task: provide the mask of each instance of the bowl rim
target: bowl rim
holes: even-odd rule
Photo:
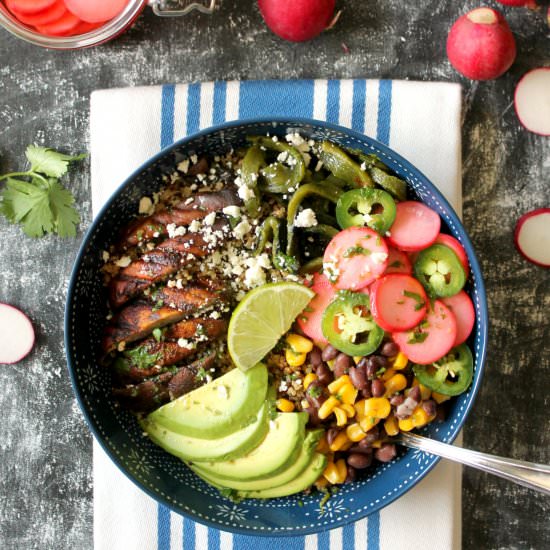
[[[73,364],[74,360],[69,337],[71,313],[79,269],[91,239],[102,219],[122,192],[140,175],[157,162],[183,146],[205,136],[249,125],[298,126],[309,126],[341,133],[359,141],[370,143],[421,181],[435,196],[454,224],[463,230],[463,245],[470,263],[472,276],[476,277],[476,288],[481,316],[486,322],[479,323],[480,341],[477,363],[479,367],[474,376],[470,390],[470,394],[461,417],[449,430],[447,443],[451,444],[458,436],[475,402],[482,380],[486,363],[489,320],[486,294],[482,271],[469,236],[462,222],[451,205],[434,183],[410,162],[388,146],[369,136],[342,126],[319,120],[301,117],[258,117],[232,121],[208,127],[183,138],[164,148],[144,162],[118,185],[93,219],[82,239],[79,250],[73,264],[68,288],[64,314],[64,342],[67,365],[73,391],[88,427],[103,450],[120,471],[132,482],[149,496],[172,511],[209,527],[244,535],[266,537],[287,537],[313,534],[352,524],[382,509],[402,496],[419,483],[437,464],[442,458],[431,455],[430,462],[402,489],[388,496],[385,500],[359,516],[342,520],[326,527],[307,528],[296,530],[255,530],[233,526],[221,525],[189,511],[182,511],[164,497],[152,491],[130,473],[120,459],[105,443],[85,405],[84,400],[77,382]]]

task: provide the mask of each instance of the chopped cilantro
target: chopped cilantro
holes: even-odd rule
[[[316,398],[320,396],[322,392],[321,388],[319,386],[315,385],[310,385],[307,390],[307,392],[312,398]]]
[[[206,379],[207,375],[207,373],[204,367],[200,367],[197,371],[196,375],[196,379],[200,381],[202,381]]]
[[[407,290],[403,291],[404,296],[414,299],[416,303],[414,310],[417,311],[425,307],[425,300],[418,294],[414,292],[411,292]]]
[[[152,332],[152,334],[154,338],[157,342],[160,342],[162,338],[162,330],[159,328],[155,328]]]
[[[424,342],[427,338],[429,334],[430,333],[424,332],[413,332],[407,342],[409,344],[415,344]]]
[[[359,245],[355,245],[357,246],[350,247],[344,252],[343,257],[345,258],[349,258],[358,255],[370,255],[371,251]]]
[[[157,363],[161,357],[161,353],[160,352],[152,354],[145,345],[142,345],[130,350],[124,351],[124,356],[129,360],[131,364],[139,369],[147,369],[151,367]]]

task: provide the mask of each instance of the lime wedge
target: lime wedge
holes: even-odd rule
[[[236,366],[242,370],[246,370],[256,365],[277,343],[281,337],[287,332],[298,315],[308,304],[315,294],[312,290],[300,284],[291,282],[265,284],[247,293],[233,313],[228,327],[228,350]]]

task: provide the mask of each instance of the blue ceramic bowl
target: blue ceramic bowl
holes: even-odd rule
[[[116,405],[111,395],[110,371],[99,367],[97,359],[106,312],[106,304],[100,274],[102,250],[107,249],[119,231],[137,212],[140,197],[161,187],[162,174],[170,174],[181,158],[195,153],[213,155],[241,146],[248,134],[286,135],[290,129],[316,140],[328,139],[345,146],[376,154],[396,173],[409,183],[411,194],[439,213],[447,230],[461,242],[468,254],[471,270],[468,289],[475,305],[477,321],[469,343],[475,356],[475,375],[470,389],[452,401],[449,415],[444,423],[428,425],[422,432],[429,437],[449,443],[455,439],[467,416],[479,388],[486,354],[487,330],[487,307],[482,275],[471,242],[452,207],[428,179],[407,161],[387,147],[361,134],[333,125],[311,120],[261,120],[230,123],[198,133],[167,148],[148,161],[119,187],[96,218],[84,239],[73,270],[66,308],[65,331],[68,366],[76,396],[93,433],[120,470],[149,495],[175,511],[207,525],[225,530],[252,535],[296,535],[313,533],[342,526],[362,518],[394,501],[420,481],[436,464],[438,458],[415,451],[402,451],[393,462],[376,466],[361,480],[344,486],[321,508],[319,495],[300,495],[266,501],[243,501],[236,506],[198,478],[181,462],[145,438],[134,417]]]

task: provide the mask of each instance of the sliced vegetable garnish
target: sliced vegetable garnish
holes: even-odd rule
[[[439,215],[429,207],[417,201],[405,201],[397,204],[396,209],[396,217],[391,229],[391,234],[388,238],[392,245],[404,251],[416,251],[425,248],[433,243],[439,234],[441,223]]]
[[[412,264],[408,256],[405,252],[399,250],[392,246],[388,246],[388,263],[386,269],[385,274],[395,273],[399,273],[412,274],[413,269]]]
[[[360,165],[356,162],[345,152],[335,144],[328,141],[323,141],[320,145],[318,155],[325,168],[329,170],[335,177],[340,179],[355,187],[374,187],[374,183],[368,173],[361,169]]]
[[[550,267],[550,208],[541,208],[529,212],[525,214],[519,219],[515,229],[514,237],[516,246],[520,253],[529,261],[542,267]]]
[[[29,354],[33,347],[35,339],[35,334],[32,324],[26,315],[18,309],[10,305],[6,304],[0,303],[0,364],[9,364],[16,363]]]
[[[324,312],[322,323],[323,334],[332,346],[344,353],[354,356],[363,356],[374,352],[380,344],[385,333],[374,321],[370,311],[369,297],[365,294],[341,291]]]
[[[370,287],[370,301],[373,318],[380,327],[389,332],[408,330],[419,324],[426,314],[428,301],[424,288],[414,277],[404,274],[390,274],[382,277],[374,282]]]
[[[50,23],[55,21],[65,14],[67,10],[63,1],[64,0],[56,0],[47,8],[36,13],[26,13],[18,11],[16,6],[18,5],[17,0],[6,0],[5,2],[7,6],[17,18],[18,20],[27,25],[38,25]]]
[[[457,324],[457,334],[454,346],[461,344],[467,340],[473,329],[475,322],[475,310],[472,301],[468,295],[464,290],[462,290],[454,296],[443,298],[442,302],[451,310],[455,317]]]
[[[449,247],[456,254],[462,265],[465,273],[465,277],[467,278],[469,274],[469,264],[467,255],[465,250],[461,244],[457,239],[450,235],[444,233],[440,233],[433,244],[441,244]]]
[[[369,228],[350,227],[340,232],[330,241],[325,250],[323,261],[324,273],[337,289],[343,289],[358,290],[368,285],[383,273],[387,267],[388,250],[384,239],[373,230]]]
[[[430,296],[435,297],[448,297],[457,294],[464,286],[466,279],[464,269],[456,254],[448,247],[444,245],[435,244],[419,253],[414,265],[414,272],[419,281],[423,284]]]
[[[365,225],[383,235],[389,230],[394,221],[396,213],[396,207],[395,202],[389,194],[379,189],[364,188],[349,191],[345,193],[340,197],[336,206],[336,215],[338,223],[342,229],[354,226],[361,227]]]
[[[244,200],[245,207],[249,215],[253,217],[258,217],[260,210],[260,204],[258,187],[257,182],[257,176],[260,169],[265,163],[263,152],[258,145],[252,145],[247,151],[243,159],[241,167],[241,178],[248,191]]]
[[[449,353],[439,360],[431,365],[414,365],[413,370],[419,382],[433,391],[444,395],[455,396],[460,394],[467,390],[471,383],[473,376],[473,357],[469,347],[463,344],[452,349]]]
[[[411,361],[421,364],[430,364],[440,359],[447,354],[454,344],[457,332],[457,324],[454,315],[440,300],[435,300],[432,307],[428,311],[426,316],[420,324],[412,330],[391,333],[393,339],[400,349]]]
[[[313,284],[310,288],[315,292],[315,296],[301,313],[297,316],[297,322],[303,333],[317,343],[324,343],[328,342],[323,333],[321,324],[324,311],[333,299],[336,293],[334,287],[324,275],[316,272],[313,277]]]

